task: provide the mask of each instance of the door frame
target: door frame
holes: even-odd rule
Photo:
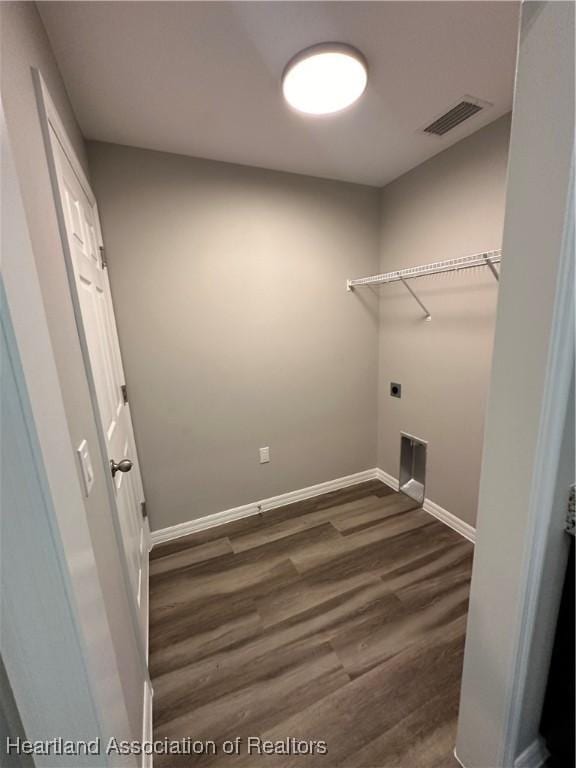
[[[88,385],[97,427],[99,453],[105,467],[108,467],[108,456],[105,437],[103,433],[94,379],[92,373],[87,342],[83,327],[81,311],[77,295],[73,287],[75,283],[73,263],[68,242],[68,237],[62,204],[53,141],[54,133],[71,165],[91,205],[96,212],[98,246],[102,247],[103,243],[97,206],[97,202],[81,164],[75,152],[41,73],[37,68],[32,69],[38,105],[41,126],[47,157],[50,178],[72,301]],[[106,490],[112,515],[114,529],[119,551],[124,582],[129,595],[130,615],[137,641],[142,664],[147,670],[148,664],[148,557],[144,558],[142,579],[146,590],[145,601],[145,628],[143,636],[138,608],[134,599],[131,583],[128,563],[118,513],[114,485],[110,472],[105,472],[106,480]],[[148,554],[152,546],[148,519],[144,517],[145,550]]]
[[[473,570],[456,748],[458,760],[465,768],[541,766],[545,755],[539,736],[539,721],[563,580],[561,561],[565,556],[564,526],[567,509],[560,509],[557,479],[575,364],[574,229],[574,11],[570,3],[524,2],[522,6],[510,149],[503,248],[507,256],[502,264],[491,383],[488,401],[478,513],[477,540]],[[551,582],[550,565],[553,560],[557,567]],[[537,634],[543,625],[549,629],[545,636]],[[536,659],[537,670],[529,668]],[[564,489],[567,503],[569,486]]]

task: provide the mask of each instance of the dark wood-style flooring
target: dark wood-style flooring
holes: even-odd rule
[[[218,754],[155,757],[153,766],[298,766],[394,768],[450,768],[457,765],[453,753],[473,547],[466,540],[416,506],[413,501],[374,481],[191,535],[153,548],[150,570],[150,664],[154,690],[154,738],[213,740]],[[290,739],[327,742],[327,754],[247,755],[246,739],[250,736],[276,741]],[[242,750],[239,756],[223,755],[221,744],[241,736]]]

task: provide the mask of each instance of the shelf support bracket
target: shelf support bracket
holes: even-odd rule
[[[490,259],[488,254],[482,254],[483,257],[492,274],[497,282],[499,281],[499,274],[494,265]]]
[[[426,307],[423,303],[418,297],[408,283],[398,271],[398,278],[409,292],[418,304],[425,314],[425,320],[429,322],[432,318],[430,313]]]

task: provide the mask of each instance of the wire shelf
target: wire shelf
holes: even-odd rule
[[[436,274],[486,266],[491,267],[497,277],[497,273],[493,266],[501,261],[502,250],[493,250],[424,265],[352,280],[348,280],[347,285],[348,291],[358,287],[379,285],[423,277]]]
[[[352,291],[356,288],[370,286],[377,286],[395,282],[401,282],[423,311],[425,320],[431,320],[431,314],[408,283],[409,280],[438,274],[458,271],[480,267],[488,267],[495,279],[499,281],[499,274],[494,265],[501,261],[502,251],[498,249],[474,254],[424,265],[347,281],[347,290]]]

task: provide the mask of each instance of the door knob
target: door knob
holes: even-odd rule
[[[128,459],[124,459],[117,463],[113,460],[110,460],[110,467],[112,476],[113,478],[118,471],[125,473],[128,472],[132,469],[133,465],[132,461]]]

